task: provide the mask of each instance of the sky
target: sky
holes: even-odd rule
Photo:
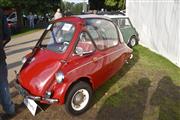
[[[84,2],[88,2],[88,0],[62,0],[65,1],[77,3],[82,2],[86,1]]]

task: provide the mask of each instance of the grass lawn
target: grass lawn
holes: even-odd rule
[[[180,120],[180,68],[179,68],[163,57],[152,52],[148,49],[139,45],[134,48],[134,59],[127,64],[113,77],[104,84],[104,86],[97,90],[95,94],[95,102],[94,106],[99,109],[97,116],[97,120],[105,120],[103,119],[112,120]]]

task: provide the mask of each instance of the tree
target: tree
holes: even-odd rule
[[[118,1],[116,0],[105,0],[105,4],[108,6],[109,6],[113,7],[117,5]]]
[[[125,9],[125,2],[127,1],[123,0],[105,0],[105,5],[108,6],[112,8],[121,9],[121,10]]]
[[[81,13],[83,9],[83,3],[78,3],[68,2],[64,2],[65,7],[64,8],[65,11],[67,12],[68,11],[72,13],[73,14],[81,14]]]
[[[83,9],[83,3],[76,3],[78,4],[74,4],[72,10],[70,11],[73,11],[73,14],[81,14],[81,13]]]
[[[31,12],[35,12],[38,13],[36,12],[43,14],[48,13],[53,11],[55,7],[58,8],[56,7],[61,7],[62,0],[0,0],[0,7],[4,7],[15,8],[17,12],[18,24],[17,22],[19,28],[21,28],[22,24],[21,20],[22,12],[23,11],[25,11],[27,13]]]
[[[125,9],[125,0],[89,0],[90,9],[93,10],[101,10],[103,8],[109,10],[114,10]]]
[[[101,10],[102,8],[106,8],[105,3],[104,5],[105,1],[106,0],[89,0],[90,9],[93,10]]]

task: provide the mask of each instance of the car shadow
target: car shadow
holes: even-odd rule
[[[180,86],[177,86],[173,83],[171,78],[167,76],[165,76],[159,81],[158,86],[156,91],[153,95],[151,99],[151,103],[154,107],[155,106],[159,107],[159,116],[158,120],[179,120],[180,116]]]
[[[148,95],[148,89],[153,86],[148,78],[143,78],[139,80],[138,79],[138,83],[135,83],[126,87],[122,89],[118,92],[108,97],[100,109],[96,117],[97,120],[143,120],[144,114],[145,109],[146,109],[151,106],[154,108],[158,108],[158,110],[155,114],[159,115],[157,117],[158,120],[179,120],[180,110],[180,87],[175,85],[172,81],[173,81],[169,76],[165,76],[157,82],[157,87],[150,98],[150,106],[146,106]],[[149,111],[148,115],[149,114],[152,114],[153,111]]]
[[[96,117],[97,120],[142,120],[143,118],[143,114],[145,107],[146,102],[148,94],[148,89],[150,86],[150,80],[147,78],[143,78],[139,80],[138,79],[138,83],[134,83],[122,89],[118,92],[114,94],[107,99],[106,100],[104,104],[99,111]]]
[[[126,74],[138,61],[139,59],[139,53],[137,49],[134,49],[133,54],[133,59],[129,60],[127,65],[126,62],[123,67],[109,80],[108,80],[99,88],[95,91],[95,96],[94,94],[93,98],[94,96],[93,101],[91,105],[92,106],[98,102],[111,87],[112,86]]]

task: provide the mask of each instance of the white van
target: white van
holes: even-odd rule
[[[8,24],[9,22],[12,23],[17,23],[17,13],[16,12],[12,12],[7,18]]]

